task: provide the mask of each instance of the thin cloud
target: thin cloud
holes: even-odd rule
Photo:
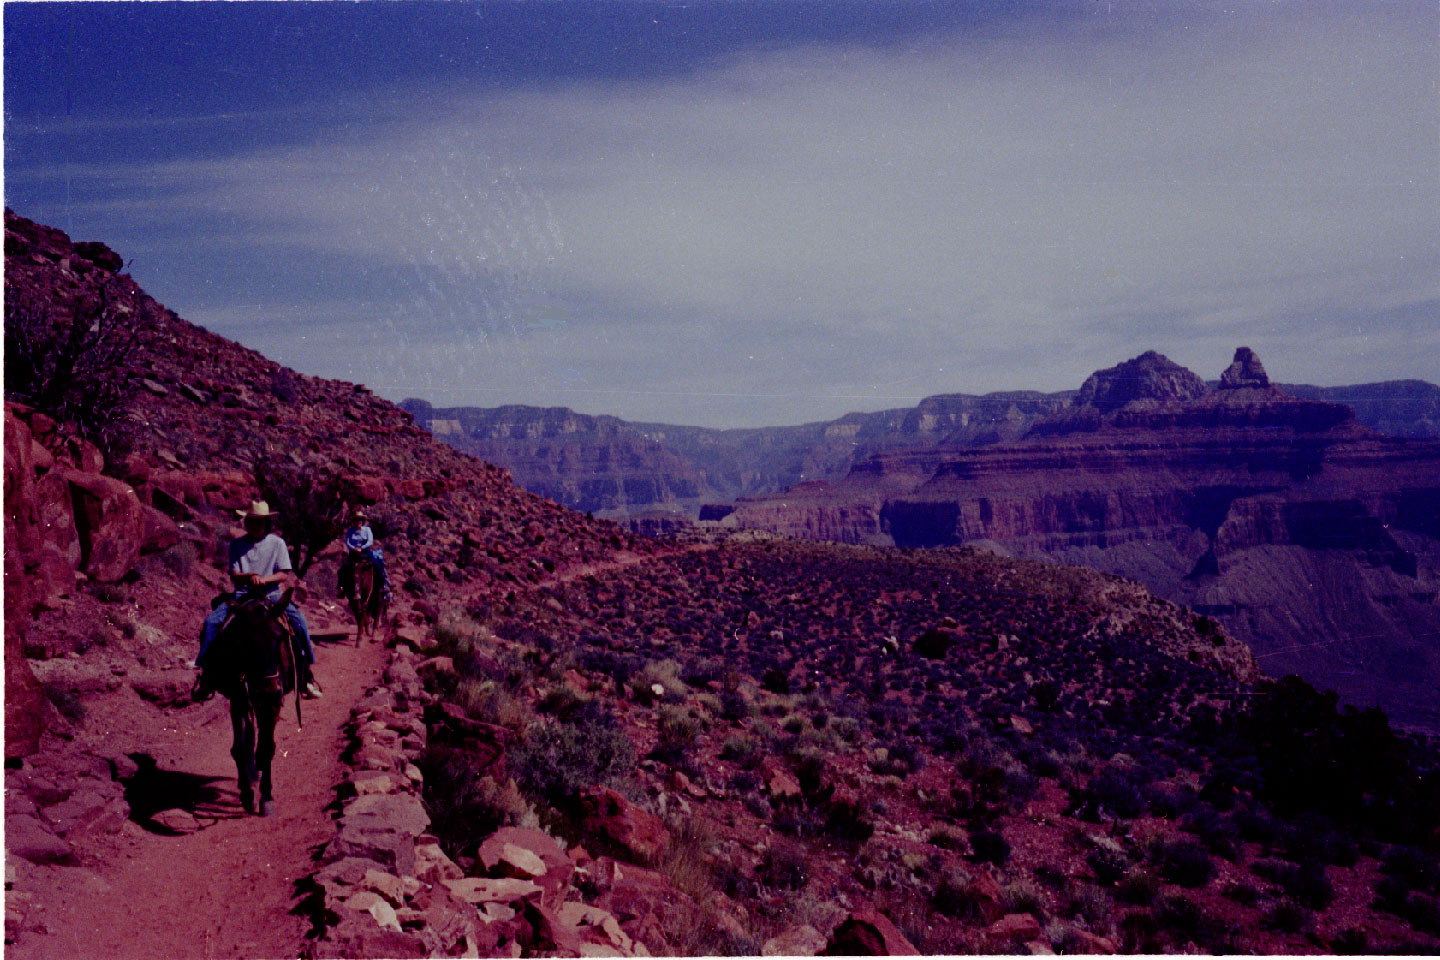
[[[1416,365],[1438,336],[1414,322],[1440,305],[1440,252],[1433,219],[1440,193],[1434,34],[1393,13],[1368,19],[1280,4],[1191,30],[1119,31],[1085,37],[952,38],[881,50],[817,45],[746,56],[674,79],[448,92],[436,108],[436,90],[377,105],[371,125],[249,155],[105,171],[121,185],[112,202],[163,196],[176,247],[202,228],[235,236],[202,285],[175,280],[180,312],[226,333],[248,308],[284,312],[295,297],[311,305],[290,324],[251,326],[257,346],[309,372],[347,372],[391,396],[418,394],[442,404],[514,402],[578,402],[634,418],[734,425],[813,420],[892,399],[882,385],[903,380],[921,393],[1075,387],[1088,372],[1152,347],[1213,377],[1241,341],[1259,349],[1276,378],[1327,382],[1436,374]],[[304,318],[349,326],[344,343],[316,346]],[[282,256],[291,270],[264,269],[270,285],[257,296],[244,277],[257,262]]]

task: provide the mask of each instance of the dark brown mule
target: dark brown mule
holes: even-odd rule
[[[373,636],[375,627],[382,622],[386,611],[386,604],[379,576],[373,564],[367,560],[363,559],[355,563],[352,576],[353,582],[349,600],[349,607],[356,624],[356,643],[357,648],[367,632]]]
[[[274,604],[259,595],[230,603],[230,617],[217,639],[209,662],[216,678],[216,688],[229,700],[234,738],[231,754],[235,761],[241,803],[247,813],[256,813],[256,789],[258,785],[260,815],[268,815],[274,811],[271,769],[276,748],[275,730],[285,693],[296,689],[297,675],[296,642],[284,617],[292,595],[288,589]]]

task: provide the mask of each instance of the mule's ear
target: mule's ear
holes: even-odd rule
[[[291,602],[293,592],[293,588],[287,588],[272,606],[269,612],[269,616],[277,618],[284,613]]]

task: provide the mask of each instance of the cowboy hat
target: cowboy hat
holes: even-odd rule
[[[242,509],[236,511],[237,515],[243,519],[259,518],[264,519],[273,519],[278,515],[269,505],[267,501],[259,500],[257,501],[252,501],[248,511]]]
[[[350,517],[351,520],[366,520],[370,519],[362,507],[357,507],[351,510]]]

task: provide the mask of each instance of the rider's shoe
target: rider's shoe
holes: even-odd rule
[[[197,679],[191,691],[190,696],[193,702],[200,703],[207,701],[216,693],[216,689],[208,676],[202,673]]]
[[[303,692],[303,696],[307,699],[317,699],[321,697],[323,693],[317,682],[312,679],[306,685]]]

